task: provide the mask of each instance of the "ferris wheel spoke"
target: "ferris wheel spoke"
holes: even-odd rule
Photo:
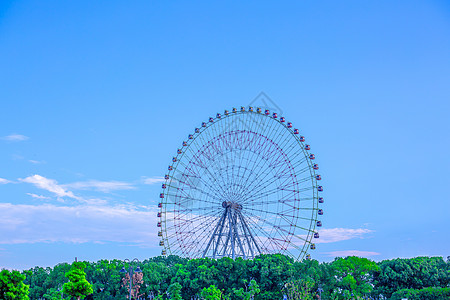
[[[216,224],[219,219],[219,216],[223,214],[223,209],[218,212],[218,213],[213,219],[209,218],[207,221],[203,222],[203,227],[198,228],[196,234],[193,239],[190,239],[190,244],[200,245],[204,245],[206,242],[210,237],[207,233],[211,231],[213,226],[215,226],[215,222]],[[200,249],[197,250],[201,251]]]
[[[245,203],[250,199],[255,200],[253,199],[258,199],[264,197],[265,197],[274,193],[283,191],[287,190],[287,187],[289,187],[296,184],[290,181],[294,180],[291,178],[287,178],[286,180],[282,182],[274,188],[269,190],[265,190],[264,187],[268,187],[272,185],[275,181],[268,183],[269,182],[264,182],[257,186],[253,187],[251,191],[249,190],[245,195],[244,193],[243,198],[242,202]],[[253,193],[254,190],[260,190],[263,192],[257,193]]]
[[[257,232],[261,233],[264,238],[266,239],[266,243],[262,241],[260,236],[256,234],[256,236],[260,241],[263,249],[264,249],[269,253],[276,249],[278,249],[284,246],[270,234],[261,226],[258,223],[251,219],[248,219],[247,223],[248,222],[251,224],[253,224],[253,228],[257,230]],[[273,250],[268,249],[270,245]]]
[[[204,149],[202,149],[198,148],[197,144],[195,142],[192,147],[196,147],[197,152],[193,151],[189,147],[189,152],[191,153],[190,162],[195,161],[200,161],[200,155],[203,155],[204,151]],[[196,167],[197,173],[193,172],[193,173],[198,175],[201,179],[203,177],[200,173],[198,167],[202,167],[202,170],[211,176],[216,180],[216,178],[211,174],[210,169],[207,164],[197,164]],[[224,192],[223,189],[219,186],[215,185],[206,185],[209,183],[205,182],[206,186],[209,188],[213,189],[215,191],[216,195],[219,195]],[[184,164],[186,168],[190,170],[191,172],[193,171],[189,167]],[[215,161],[208,160],[209,164],[210,164]],[[210,140],[207,145],[211,145]],[[217,187],[219,188],[214,188]]]
[[[296,218],[299,216],[295,215],[288,215],[284,212],[277,212],[267,211],[260,209],[246,207],[245,209],[248,210],[252,211],[257,212],[265,213],[282,217],[287,217]],[[290,211],[295,212],[295,210],[290,209]]]
[[[169,185],[168,186],[168,190],[167,194],[172,193],[172,190],[176,190],[177,193],[182,193],[186,195],[187,195],[187,190],[193,190],[200,193],[204,194],[206,196],[219,201],[221,200],[216,197],[216,196],[188,184],[186,184],[187,188],[182,188]],[[183,182],[179,181],[179,183],[185,184]]]
[[[212,190],[213,194],[212,194],[184,181],[179,180],[181,179],[173,178],[176,182],[177,183],[181,183],[185,185],[191,189],[193,189],[210,197],[218,199],[217,198],[217,192],[216,194],[214,190]],[[203,186],[207,184],[201,176],[199,176],[189,175],[183,172],[179,172],[179,170],[177,173],[184,177],[189,178],[195,178],[201,182],[202,182]],[[174,185],[169,185],[172,186]]]
[[[193,197],[185,195],[174,194],[168,193],[167,196],[167,198],[172,200],[172,197],[175,201],[176,202],[171,201],[169,202],[168,200],[167,204],[171,204],[180,205],[187,202],[191,202],[196,201],[200,203],[204,203],[220,205],[218,204],[222,202],[218,202],[210,201],[205,199]]]
[[[270,226],[271,229],[276,231],[277,233],[277,235],[282,236],[285,240],[287,236],[293,234],[289,231],[285,229],[280,226],[273,223],[257,215],[251,213],[247,211],[246,214],[247,215],[253,218],[255,218],[259,221],[266,224],[266,225]]]
[[[214,189],[215,185],[211,185],[210,183],[206,182],[204,178],[199,174],[194,172],[194,170],[190,168],[183,163],[179,163],[184,166],[184,170],[185,170],[192,174],[190,175],[184,173],[180,173],[185,176],[190,176],[196,178],[202,182],[204,186],[210,189],[214,193],[215,197],[218,197],[223,191],[223,190],[215,188]],[[209,170],[207,169],[206,169],[207,171]]]
[[[256,183],[258,183],[258,185],[260,185],[264,184],[264,179],[268,176],[270,175],[270,166],[267,166],[264,170],[259,172],[259,174],[264,174],[264,176],[260,175],[256,176],[249,184],[246,184],[247,188],[247,193],[249,193],[254,187],[252,186]]]

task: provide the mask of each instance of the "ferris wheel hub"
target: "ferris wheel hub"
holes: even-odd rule
[[[242,205],[238,203],[229,201],[227,202],[228,201],[223,201],[222,203],[222,207],[225,208],[229,208],[237,210],[241,210],[242,209]]]

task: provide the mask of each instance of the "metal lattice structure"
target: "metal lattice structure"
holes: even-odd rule
[[[319,167],[314,162],[315,156],[309,152],[311,147],[305,142],[305,138],[283,117],[265,110],[241,107],[240,111],[234,108],[204,122],[183,142],[169,167],[160,193],[158,232],[163,255],[173,254],[191,258],[207,257],[214,258],[228,257],[249,259],[261,254],[283,253],[296,259],[309,258],[307,251],[316,247],[312,239],[320,237],[315,228],[323,225],[317,218],[324,213],[318,206],[324,199],[318,195],[324,189],[317,183],[322,177],[316,173]]]

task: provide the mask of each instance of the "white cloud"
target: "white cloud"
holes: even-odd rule
[[[157,224],[156,209],[148,207],[140,208],[130,206],[83,205],[73,206],[56,206],[51,204],[33,205],[17,205],[9,203],[0,203],[0,244],[15,244],[49,242],[82,243],[89,242],[100,243],[113,242],[130,243],[143,246],[156,246],[158,241],[156,222]]]
[[[121,190],[125,190],[136,189],[134,188],[136,187],[131,184],[126,182],[114,181],[105,181],[89,180],[91,181],[77,182],[63,185],[63,187],[79,190],[95,190],[107,193],[112,191]]]
[[[0,184],[5,184],[12,183],[12,181],[6,180],[8,179],[0,178]]]
[[[58,184],[56,180],[46,178],[42,176],[38,175],[34,175],[19,180],[23,182],[30,183],[41,189],[43,189],[55,194],[56,196],[61,197],[67,197],[79,200],[83,200],[79,197],[75,196],[72,192],[65,189],[65,188]]]
[[[22,141],[29,139],[29,137],[23,135],[17,134],[13,134],[0,138],[7,141],[15,142]]]
[[[368,251],[352,250],[341,250],[343,251],[339,251],[327,252],[326,254],[331,257],[345,257],[350,256],[367,257],[379,255],[381,254],[377,252]]]
[[[332,228],[328,229],[323,229],[319,230],[320,239],[315,240],[315,244],[324,243],[332,243],[342,241],[359,238],[360,239],[364,238],[366,234],[372,233],[373,230],[362,228],[353,229],[349,228]]]
[[[43,161],[31,160],[27,160],[31,163],[36,164],[41,164],[45,162]]]
[[[39,195],[31,193],[28,193],[26,194],[36,199],[48,199],[50,198],[42,195]]]
[[[143,178],[143,183],[149,185],[161,183],[165,181],[165,179],[161,177],[154,177],[150,178]]]

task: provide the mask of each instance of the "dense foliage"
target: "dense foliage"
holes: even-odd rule
[[[356,257],[336,258],[332,263],[320,263],[314,260],[305,260],[301,262],[294,262],[291,258],[281,255],[262,255],[252,260],[223,258],[218,260],[206,259],[184,259],[176,256],[156,257],[141,262],[139,266],[142,271],[139,276],[131,276],[133,285],[132,292],[133,297],[147,299],[151,295],[158,299],[182,299],[189,300],[194,297],[198,299],[219,299],[240,300],[244,299],[265,300],[283,299],[284,294],[289,299],[317,299],[318,288],[322,289],[322,299],[361,299],[366,296],[375,299],[449,299],[450,279],[450,262],[446,262],[440,257],[420,257],[409,259],[401,259],[387,260],[376,263],[368,259]],[[97,262],[85,262],[85,278],[92,286],[92,293],[84,299],[127,299],[130,276],[119,272],[124,267],[128,269],[129,265],[119,260],[101,260]],[[22,273],[27,276],[23,283],[29,286],[29,299],[55,299],[62,287],[69,280],[65,275],[72,267],[68,264],[60,264],[52,268],[35,267]],[[63,294],[67,300],[69,295]]]
[[[86,267],[85,263],[77,261],[73,262],[70,270],[64,275],[69,281],[63,284],[63,293],[68,294],[68,295],[76,298],[77,300],[84,299],[87,295],[92,294],[93,290],[92,286],[86,279],[86,273],[83,271]]]
[[[28,293],[29,287],[22,282],[26,279],[24,275],[17,271],[2,270],[0,273],[0,299],[5,300],[28,300]]]

